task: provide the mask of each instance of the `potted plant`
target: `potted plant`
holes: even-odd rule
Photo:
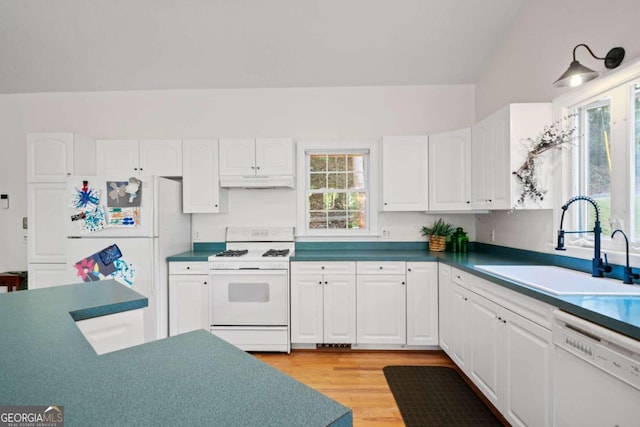
[[[444,222],[442,218],[435,221],[431,227],[423,226],[421,230],[422,236],[429,236],[429,251],[445,251],[447,238],[454,232],[454,228],[451,224]]]

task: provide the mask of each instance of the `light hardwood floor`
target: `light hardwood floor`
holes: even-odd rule
[[[355,427],[370,426],[403,426],[404,424],[392,394],[388,387],[382,368],[389,365],[405,365],[456,366],[443,351],[398,351],[322,350],[295,350],[290,354],[262,353],[253,353],[259,359],[329,397],[352,409]]]

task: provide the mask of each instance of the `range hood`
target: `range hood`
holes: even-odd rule
[[[293,175],[275,175],[271,176],[255,175],[242,176],[238,175],[220,175],[220,187],[225,188],[295,188],[295,180]]]

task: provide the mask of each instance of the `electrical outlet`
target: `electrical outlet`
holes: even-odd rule
[[[391,233],[389,229],[382,229],[381,237],[384,239],[389,239],[391,237]]]
[[[28,219],[27,217],[23,217],[22,220],[22,228],[24,229],[28,229]]]

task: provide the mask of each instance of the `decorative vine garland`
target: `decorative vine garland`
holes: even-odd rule
[[[539,162],[539,156],[552,149],[561,149],[562,145],[572,141],[575,128],[565,129],[561,127],[561,122],[557,121],[550,126],[545,126],[544,130],[538,136],[535,141],[529,137],[528,141],[532,144],[525,160],[518,170],[511,173],[515,176],[522,188],[521,193],[517,201],[518,204],[523,204],[528,197],[535,202],[544,200],[544,196],[548,190],[540,188],[536,172],[536,168]]]

